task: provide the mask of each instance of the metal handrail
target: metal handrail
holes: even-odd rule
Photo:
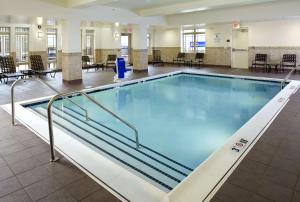
[[[283,89],[285,85],[285,84],[290,77],[292,73],[297,69],[294,68],[292,69],[291,70],[286,77],[282,80],[281,85],[281,89]]]
[[[52,90],[57,93],[61,93],[59,91],[44,81],[39,78],[32,78],[30,79],[19,79],[14,82],[11,87],[11,103],[12,121],[12,125],[15,125],[15,108],[14,89],[17,84],[22,81],[27,82],[25,81],[32,80],[36,80],[43,84]],[[85,115],[87,121],[88,119],[88,111],[78,104],[69,98],[67,97],[63,97],[68,100],[79,108],[83,111],[85,112]]]
[[[55,101],[61,97],[66,96],[74,95],[75,94],[79,94],[85,97],[92,102],[102,109],[110,114],[123,123],[130,128],[135,132],[136,146],[137,150],[138,149],[140,148],[139,139],[139,135],[137,129],[132,125],[102,105],[97,101],[84,92],[80,91],[74,91],[76,92],[64,93],[60,93],[56,95],[51,98],[48,104],[47,111],[48,117],[49,137],[50,146],[51,154],[51,160],[49,161],[53,162],[57,161],[59,158],[55,156],[54,144],[53,129],[52,109],[52,106]]]

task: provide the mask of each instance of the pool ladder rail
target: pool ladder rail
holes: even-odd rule
[[[48,104],[47,109],[48,121],[49,131],[49,135],[51,151],[51,161],[56,161],[57,159],[57,157],[55,157],[53,139],[53,129],[52,110],[52,106],[55,101],[61,97],[69,96],[79,94],[82,96],[86,97],[88,100],[92,102],[97,106],[110,114],[114,117],[133,130],[135,134],[135,137],[136,149],[140,149],[139,136],[137,129],[134,126],[123,119],[107,108],[105,107],[93,98],[86,93],[81,91],[74,91],[76,92],[64,93],[60,93],[52,97]]]
[[[36,80],[40,82],[48,87],[52,90],[57,93],[57,94],[52,97],[49,102],[47,107],[48,123],[49,132],[50,154],[50,162],[54,162],[60,159],[59,158],[55,156],[54,143],[53,127],[52,112],[52,106],[55,101],[60,98],[66,99],[79,108],[83,111],[85,112],[85,117],[87,122],[89,120],[88,115],[88,111],[84,108],[69,98],[69,96],[77,95],[79,94],[84,97],[85,97],[90,101],[100,108],[107,112],[127,126],[133,130],[135,134],[135,137],[136,149],[140,148],[139,138],[139,134],[137,129],[131,124],[101,104],[93,98],[86,93],[82,91],[76,91],[67,93],[61,92],[60,92],[56,89],[44,81],[39,78],[33,78],[35,79],[30,78],[32,79],[19,79],[14,82],[11,87],[11,101],[12,121],[12,125],[15,125],[15,104],[14,89],[16,85],[22,81],[27,82],[25,81],[32,80]]]
[[[50,89],[56,93],[60,93],[59,91],[52,86],[41,79],[39,78],[31,78],[29,79],[19,79],[14,82],[11,87],[11,95],[12,113],[12,125],[15,125],[15,107],[14,90],[16,85],[22,81],[24,82],[29,81],[34,81],[34,80],[38,81],[49,88]],[[64,97],[64,99],[66,99],[83,111],[85,112],[85,115],[87,121],[88,119],[88,111],[84,108],[72,100],[68,97]]]
[[[285,86],[287,81],[294,72],[296,69],[295,68],[291,69],[291,70],[283,80],[282,79],[281,86],[281,91]]]

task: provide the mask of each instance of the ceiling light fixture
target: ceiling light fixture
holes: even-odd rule
[[[180,11],[180,13],[187,13],[201,11],[208,10],[208,7],[201,7],[199,8],[195,8],[183,10]]]

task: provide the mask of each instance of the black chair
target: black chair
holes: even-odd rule
[[[92,63],[91,62],[89,56],[82,56],[82,69],[86,69],[87,71],[92,68],[96,69],[95,70],[95,71],[99,69],[100,65]]]
[[[159,64],[164,65],[164,62],[161,58],[161,51],[159,50],[153,50],[153,58],[152,63],[154,67],[155,64]]]
[[[256,53],[255,58],[252,62],[251,70],[256,70],[257,67],[263,67],[265,71],[266,69],[267,71],[268,66],[267,61],[267,54],[257,54]]]
[[[111,68],[115,69],[116,67],[116,62],[115,64],[117,57],[117,55],[113,54],[109,54],[107,57],[106,63],[105,66],[107,68]]]
[[[202,64],[204,64],[204,53],[196,53],[194,60],[191,61],[191,66],[195,65],[193,64],[200,66]]]
[[[296,54],[284,54],[282,58],[282,61],[280,63],[280,71],[284,72],[284,71],[286,67],[291,68],[296,68]]]
[[[16,72],[16,68],[13,57],[11,56],[8,56],[4,57],[0,57],[1,76],[1,83],[3,78],[4,81],[7,85],[9,77],[10,78],[17,78],[17,79],[21,77],[22,79],[25,75],[24,74]]]
[[[185,58],[186,54],[182,52],[179,52],[176,58],[173,59],[173,63],[180,64],[185,64]]]
[[[45,75],[50,74],[51,77],[54,78],[56,74],[56,70],[54,69],[45,69],[44,66],[42,59],[43,58],[39,55],[30,55],[30,59],[31,67],[32,74],[39,76],[47,76]]]

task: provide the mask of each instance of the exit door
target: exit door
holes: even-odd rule
[[[239,28],[241,29],[236,29],[232,31],[232,64],[232,68],[248,69],[249,64],[248,63],[248,56],[249,58],[248,49],[248,28]]]

